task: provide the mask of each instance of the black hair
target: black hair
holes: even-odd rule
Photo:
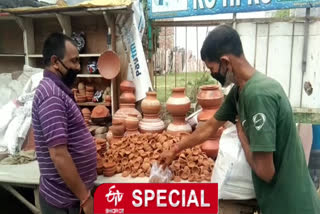
[[[65,42],[68,41],[69,41],[76,46],[73,40],[69,37],[61,33],[53,33],[45,40],[42,53],[43,55],[43,62],[45,66],[49,66],[51,62],[51,57],[54,55],[58,57],[59,59],[63,59],[65,54]]]
[[[240,57],[243,53],[242,43],[241,42],[240,37],[236,30],[235,30],[231,27],[227,25],[220,25],[211,31],[206,38],[201,49],[201,59],[204,61],[214,62],[218,62],[220,61],[220,57],[226,54],[231,54],[235,56]]]

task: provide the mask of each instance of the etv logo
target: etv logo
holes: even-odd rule
[[[107,202],[111,203],[112,202],[114,201],[114,204],[116,207],[119,201],[120,203],[123,197],[124,193],[120,193],[119,190],[114,191],[116,192],[111,191],[117,187],[114,185],[110,187],[109,190],[109,191],[105,196],[107,200]]]

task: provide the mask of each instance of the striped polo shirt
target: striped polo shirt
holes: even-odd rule
[[[78,107],[75,102],[71,91],[61,80],[57,75],[49,71],[45,71],[43,79],[36,90],[33,102],[32,115],[32,123],[34,130],[34,135],[36,147],[36,153],[40,171],[40,193],[46,200],[50,204],[59,208],[67,208],[75,206],[79,203],[79,199],[72,193],[58,173],[50,156],[49,149],[58,145],[66,144],[69,152],[74,162],[80,176],[88,189],[92,189],[97,176],[96,171],[96,148],[92,137],[88,129],[86,128],[84,120]]]

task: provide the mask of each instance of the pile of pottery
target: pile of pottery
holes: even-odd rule
[[[149,177],[152,163],[156,162],[160,163],[160,156],[163,151],[167,151],[171,149],[173,145],[181,140],[182,135],[174,135],[164,132],[162,134],[156,133],[146,133],[138,135],[133,135],[125,136],[118,140],[111,143],[110,147],[104,155],[105,162],[113,162],[116,166],[116,173],[122,173],[123,178],[129,176],[134,177]],[[170,168],[175,176],[172,178],[178,183],[181,179],[200,182],[205,180],[209,182],[214,164],[212,159],[207,157],[206,154],[201,151],[199,147],[194,147],[196,148],[186,150],[181,152],[177,160],[173,162]]]
[[[141,107],[143,114],[143,119],[140,121],[139,126],[140,132],[144,133],[148,132],[153,133],[162,133],[165,128],[165,124],[164,123],[160,118],[159,114],[161,109],[161,105],[158,99],[157,98],[157,93],[155,92],[147,92],[146,94],[146,98],[142,100]]]
[[[106,123],[108,118],[110,115],[109,109],[106,106],[102,105],[96,105],[92,111],[91,116],[91,121],[96,124],[102,124],[102,125]]]
[[[182,178],[184,180],[188,180],[189,182],[193,182],[210,181],[211,179],[212,170],[214,166],[214,162],[213,159],[209,158],[206,154],[202,152],[199,146],[196,146],[191,149],[187,149],[180,154],[177,160],[174,160],[172,164],[171,164],[169,168],[173,173],[174,175],[173,180],[176,182],[180,182]]]
[[[220,107],[223,101],[224,96],[220,89],[218,85],[206,85],[201,87],[197,97],[198,102],[202,108],[202,110],[198,116],[198,120],[199,122],[198,127],[199,127],[212,117],[218,110]],[[201,149],[210,157],[214,158],[214,160],[217,156],[219,148],[219,140],[222,134],[224,128],[222,127],[216,132],[218,133],[213,133],[211,137],[201,145]]]
[[[191,104],[190,100],[185,94],[185,88],[181,87],[180,87],[172,89],[172,94],[168,99],[166,103],[166,107],[167,111],[171,114],[173,119],[172,123],[169,124],[166,131],[172,134],[175,134],[183,132],[191,133],[192,129],[190,125],[185,121],[185,117],[187,113],[190,109]]]
[[[94,96],[94,86],[89,84],[85,85],[83,82],[79,82],[81,83],[78,83],[78,88],[76,89],[77,88],[72,89],[72,91],[74,95],[76,102],[80,103],[83,102],[91,102]]]
[[[85,123],[87,127],[89,126],[91,118],[91,111],[87,108],[83,108],[81,111],[84,118]]]
[[[129,114],[137,114],[137,116],[139,120],[140,121],[142,117],[140,112],[139,111],[135,109],[135,105],[136,99],[134,92],[135,94],[135,86],[132,81],[125,80],[121,82],[120,87],[121,94],[120,97],[120,107],[118,111],[113,115],[113,120],[117,120],[122,122],[123,123]]]

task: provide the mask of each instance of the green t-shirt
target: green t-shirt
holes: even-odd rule
[[[320,214],[320,201],[308,170],[303,149],[302,144],[298,135],[290,103],[284,91],[278,82],[257,71],[240,92],[238,86],[234,86],[226,98],[224,103],[215,115],[215,118],[220,121],[229,121],[234,122],[236,115],[238,115],[250,144],[250,150],[253,152],[273,152],[273,158],[276,172],[274,177],[270,183],[266,183],[253,172],[252,173],[253,182],[257,200],[260,208],[263,214]]]

